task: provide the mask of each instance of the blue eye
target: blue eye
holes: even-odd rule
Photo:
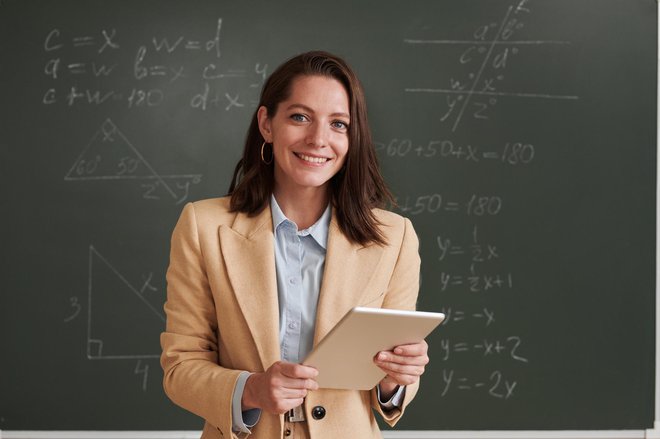
[[[299,122],[303,122],[307,119],[306,118],[304,115],[297,113],[295,114],[293,114],[289,117],[293,120]]]
[[[337,121],[332,122],[332,126],[338,129],[343,130],[347,130],[349,126],[346,122],[340,121],[339,120]]]

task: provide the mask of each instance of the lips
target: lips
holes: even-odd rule
[[[299,153],[294,153],[297,157],[307,162],[317,164],[322,164],[330,160],[329,158],[325,157],[314,157]]]

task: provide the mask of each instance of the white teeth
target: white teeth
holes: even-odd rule
[[[306,161],[313,163],[324,163],[329,160],[328,158],[314,157],[308,156],[301,154],[296,154],[298,157]]]

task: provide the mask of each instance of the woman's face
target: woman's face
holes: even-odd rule
[[[340,170],[345,160],[349,145],[348,128],[350,120],[348,95],[342,84],[333,78],[321,76],[300,76],[293,81],[289,98],[279,103],[274,117],[269,117],[265,107],[260,107],[258,113],[259,126],[264,139],[273,144],[275,191],[296,191],[307,188],[315,188],[327,190],[329,180]]]

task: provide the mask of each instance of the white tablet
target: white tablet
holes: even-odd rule
[[[390,350],[399,345],[420,342],[445,319],[444,314],[440,313],[357,307],[349,311],[331,331],[324,337],[302,363],[315,367],[319,372],[317,379],[320,388],[369,390],[374,387],[386,374],[374,364],[373,358],[379,351]]]

